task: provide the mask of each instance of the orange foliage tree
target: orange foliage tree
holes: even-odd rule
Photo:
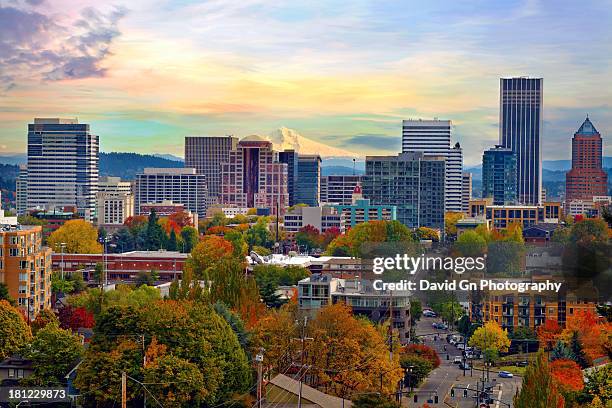
[[[565,341],[569,343],[574,333],[578,333],[578,338],[587,356],[591,361],[606,354],[605,347],[605,343],[606,331],[609,330],[609,326],[600,322],[596,314],[590,310],[577,311],[573,316],[568,317],[565,328],[560,336]]]
[[[567,359],[557,359],[550,364],[551,373],[559,388],[565,391],[581,391],[584,387],[583,375],[580,366],[575,361]]]
[[[425,359],[431,362],[433,368],[437,368],[440,364],[440,359],[438,355],[434,349],[430,347],[425,345],[415,344],[411,344],[404,347],[399,351],[403,355],[411,355],[420,357]]]
[[[563,330],[556,320],[552,319],[546,319],[545,323],[539,326],[536,331],[539,340],[544,344],[547,349],[551,349],[553,346],[559,339]]]

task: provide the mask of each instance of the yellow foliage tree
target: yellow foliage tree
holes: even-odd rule
[[[458,212],[445,212],[445,231],[447,235],[452,236],[457,235],[457,228],[456,226],[457,222],[465,217],[464,213]]]
[[[93,254],[102,253],[103,246],[98,241],[98,231],[92,224],[84,220],[79,219],[68,221],[51,234],[48,239],[48,245],[56,252],[61,252],[61,244],[66,243],[64,250],[65,253],[72,253]]]
[[[469,345],[480,349],[481,350],[486,350],[507,351],[511,343],[511,342],[508,336],[507,330],[501,328],[497,322],[493,321],[489,321],[484,324],[484,326],[477,328],[469,341]]]

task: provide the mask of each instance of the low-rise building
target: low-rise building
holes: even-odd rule
[[[206,215],[207,218],[212,218],[216,214],[223,213],[226,218],[233,218],[238,215],[247,215],[249,211],[249,208],[243,207],[229,206],[221,204],[215,204],[208,207]]]
[[[353,227],[358,224],[370,221],[381,220],[386,220],[388,221],[397,219],[397,206],[393,205],[372,205],[369,199],[364,199],[361,186],[358,184],[353,188],[352,201],[350,205],[338,205],[334,206],[339,213],[343,214],[347,224],[347,227]]]
[[[345,227],[345,223],[343,214],[338,212],[332,207],[310,207],[298,206],[285,213],[283,223],[285,231],[290,234],[295,234],[302,228],[310,225],[315,228],[321,233],[333,228],[337,228],[340,232],[344,232]]]
[[[327,305],[342,302],[351,307],[354,314],[364,316],[376,323],[380,323],[392,318],[393,328],[398,330],[401,342],[406,343],[410,341],[410,291],[391,291],[375,290],[371,281],[363,279],[339,279],[326,274],[315,274],[298,282],[298,302],[300,309],[311,313]]]
[[[601,215],[602,208],[612,204],[612,196],[595,196],[590,200],[586,200],[578,199],[566,201],[564,208],[566,214],[574,217],[582,215],[588,217],[600,217]]]
[[[482,225],[488,230],[490,229],[490,221],[482,217],[468,217],[460,220],[456,222],[457,233],[457,237],[461,236],[461,235],[467,231],[475,229]]]
[[[526,243],[543,244],[550,242],[553,236],[554,232],[561,224],[555,223],[539,223],[541,224],[533,225],[528,227],[523,230],[523,238]]]
[[[471,200],[468,213],[468,217],[482,217],[491,222],[492,229],[504,229],[509,225],[513,223],[519,223],[524,228],[534,225],[544,223],[559,223],[562,216],[561,206],[561,202],[546,202],[541,205],[493,205],[491,199],[483,199],[479,200]]]
[[[43,238],[41,226],[29,226],[19,225],[15,226],[5,225],[0,227],[0,282],[6,284],[10,296],[17,301],[18,306],[29,319],[34,319],[40,311],[51,306],[51,249],[42,245]]]

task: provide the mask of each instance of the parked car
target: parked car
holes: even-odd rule
[[[453,362],[453,364],[461,364],[463,361],[462,357],[460,356],[455,356]]]
[[[516,361],[516,366],[519,367],[526,367],[530,364],[529,363],[528,361],[518,361],[517,363]]]
[[[499,377],[504,378],[513,378],[513,374],[507,371],[501,371],[498,373]]]
[[[431,310],[424,310],[422,313],[423,316],[426,317],[430,317],[434,318],[437,317],[437,314]]]
[[[460,350],[464,350],[465,348],[465,344],[463,343],[457,343],[456,347]]]

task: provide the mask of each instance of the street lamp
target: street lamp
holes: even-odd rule
[[[60,243],[61,255],[61,275],[62,281],[64,278],[64,253],[66,246],[67,246],[65,242],[61,242],[63,243]]]

